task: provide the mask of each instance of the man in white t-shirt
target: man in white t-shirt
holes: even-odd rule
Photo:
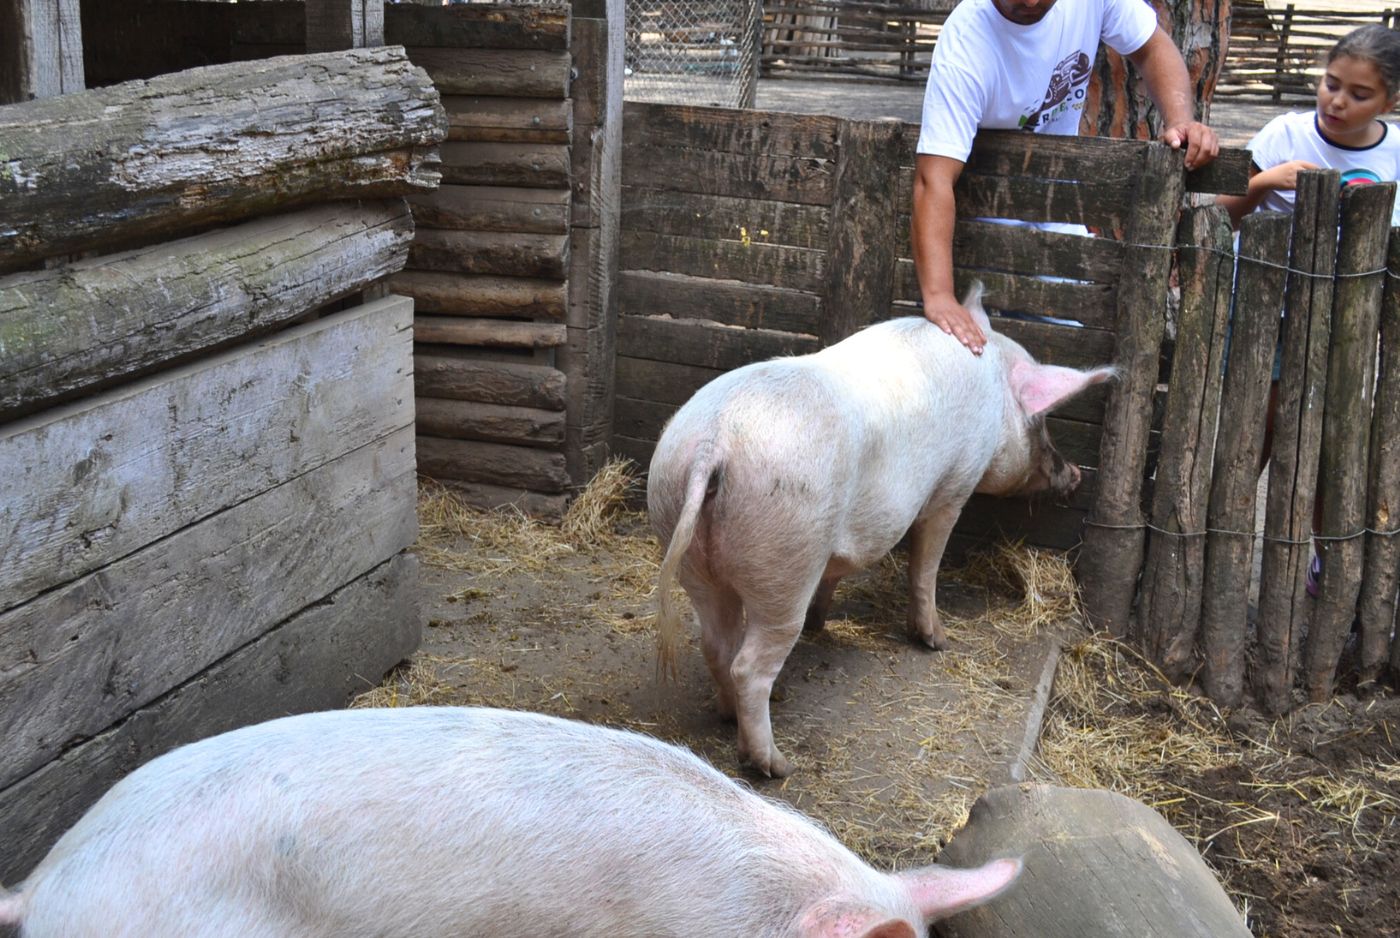
[[[1077,135],[1092,66],[1100,40],[1127,57],[1144,77],[1149,93],[1164,116],[1162,140],[1175,148],[1185,147],[1187,168],[1205,165],[1217,156],[1218,144],[1214,131],[1194,119],[1194,98],[1184,60],[1170,38],[1158,27],[1155,11],[1145,0],[962,0],[950,15],[935,47],[924,101],[922,126],[917,148],[912,240],[925,317],[980,355],[986,338],[953,294],[952,249],[955,207],[953,188],[969,154],[977,129],[1024,129],[1041,133]]]

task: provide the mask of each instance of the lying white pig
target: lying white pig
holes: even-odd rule
[[[969,871],[934,866],[902,874],[878,873],[797,812],[759,797],[688,752],[645,736],[528,713],[472,708],[411,708],[341,711],[290,717],[212,737],[158,758],[121,781],[64,836],[15,894],[0,895],[0,924],[20,924],[22,938],[498,938],[552,935],[606,938],[805,936],[829,938],[923,938],[929,920],[979,903],[1005,888],[1019,873],[1019,860],[999,860]]]
[[[909,532],[910,631],[936,650],[947,644],[934,599],[937,572],[948,536],[966,501],[975,492],[1003,495],[1073,490],[1080,473],[1052,448],[1043,417],[1055,405],[1114,374],[1110,367],[1086,371],[1037,364],[1018,343],[991,330],[977,286],[965,302],[989,339],[980,358],[923,318],[902,318],[873,325],[817,353],[744,366],[703,386],[669,421],[653,453],[647,489],[650,519],[666,551],[659,578],[659,642],[662,667],[672,669],[682,624],[670,596],[677,573],[698,614],[704,656],[717,688],[718,709],[724,717],[737,717],[740,756],[771,777],[789,774],[790,766],[773,741],[768,704],[773,683],[804,626],[820,627],[839,579],[878,560]]]

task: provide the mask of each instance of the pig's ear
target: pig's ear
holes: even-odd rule
[[[1060,403],[1081,392],[1090,386],[1114,378],[1116,370],[1108,366],[1087,371],[1050,365],[1043,365],[1027,360],[1020,360],[1012,366],[1010,376],[1011,385],[1016,398],[1027,416],[1032,417],[1050,410]]]
[[[974,869],[957,869],[939,866],[932,866],[900,875],[927,921],[931,921],[980,904],[996,896],[1014,881],[1022,869],[1022,862],[1018,859],[999,859]]]
[[[811,907],[802,918],[799,934],[804,938],[918,938],[914,930],[907,921],[890,917],[888,913],[860,903],[837,900],[825,900]]]
[[[982,302],[982,298],[984,294],[984,288],[981,281],[974,281],[963,301],[963,305],[969,312],[977,326],[986,334],[992,331],[991,325]]]

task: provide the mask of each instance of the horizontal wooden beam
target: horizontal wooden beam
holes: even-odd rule
[[[411,247],[408,265],[412,270],[503,275],[564,280],[567,274],[569,258],[569,236],[424,229],[418,232]]]
[[[563,444],[565,437],[565,415],[562,411],[436,398],[418,397],[416,401],[416,425],[419,432],[427,436],[556,448]]]
[[[420,471],[431,478],[490,484],[550,494],[564,493],[570,484],[564,454],[541,449],[484,442],[445,439],[420,435],[417,444]]]
[[[567,284],[562,281],[499,276],[407,271],[393,275],[388,281],[390,291],[414,298],[417,313],[506,318],[531,318],[562,322],[566,315]]]
[[[414,386],[416,394],[423,397],[433,397],[562,411],[566,405],[566,380],[563,372],[547,366],[490,361],[438,354],[419,353],[414,356]]]
[[[409,196],[415,223],[421,228],[489,232],[510,232],[563,235],[568,233],[570,214],[570,194],[567,184],[558,189],[445,184],[434,192]]]
[[[398,48],[384,47],[194,69],[156,78],[0,108],[0,139],[5,141],[6,170],[0,180],[0,270],[13,269],[42,257],[99,247],[107,251],[137,240],[150,243],[203,227],[317,201],[344,198],[375,198],[433,189],[438,183],[436,144],[446,135],[446,118],[426,74],[410,64]]]
[[[402,200],[327,204],[116,255],[93,257],[39,271],[0,278],[0,418],[11,417],[47,402],[144,373],[162,364],[277,327],[402,268],[413,233],[412,219]]]
[[[569,97],[570,59],[568,51],[550,51],[487,49],[457,49],[426,47],[410,47],[407,52],[411,60],[426,70],[441,94],[563,99]]]
[[[417,316],[414,325],[415,340],[421,343],[509,348],[550,348],[562,346],[567,340],[567,329],[563,324],[523,322],[449,316]]]

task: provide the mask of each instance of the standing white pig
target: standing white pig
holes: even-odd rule
[[[980,284],[964,302],[989,338],[980,358],[923,318],[902,318],[874,325],[816,353],[744,366],[705,384],[671,419],[657,444],[649,470],[647,509],[666,552],[659,576],[659,641],[662,667],[672,668],[682,626],[670,594],[677,573],[698,614],[705,659],[717,687],[720,714],[737,718],[740,756],[768,776],[785,776],[791,767],[773,741],[769,711],[771,687],[804,626],[820,627],[839,579],[878,560],[909,532],[910,631],[935,650],[947,646],[934,598],[936,577],[948,536],[964,504],[974,492],[1004,495],[1073,490],[1080,473],[1054,451],[1043,415],[1063,400],[1114,375],[1110,367],[1086,371],[1037,364],[1019,343],[993,332],[981,304]]]
[[[814,938],[922,938],[931,919],[977,904],[1005,888],[1019,873],[1019,860],[1000,860],[971,871],[935,867],[899,874],[878,873],[804,817],[735,784],[689,752],[638,734],[521,712],[466,708],[412,708],[329,712],[285,718],[204,740],[154,760],[119,783],[64,836],[15,894],[0,894],[0,925],[20,923],[22,938],[497,938],[548,936],[612,938],[807,936]]]

